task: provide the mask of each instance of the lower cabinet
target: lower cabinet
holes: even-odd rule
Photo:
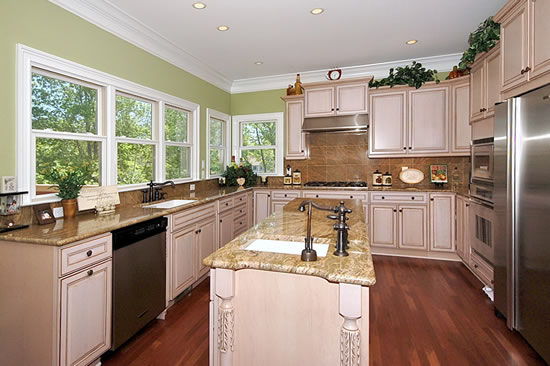
[[[194,266],[195,258],[196,236],[196,225],[192,224],[180,230],[172,235],[172,287],[171,298],[174,298],[182,292],[196,280]]]
[[[254,191],[254,224],[256,225],[258,224],[271,214],[271,191],[263,191],[257,190],[259,191]]]
[[[414,249],[427,250],[427,207],[420,205],[407,205],[409,206],[400,205],[398,208],[399,226],[398,224],[399,234],[399,247],[406,249]]]
[[[430,250],[444,252],[454,252],[455,250],[454,240],[455,236],[455,220],[454,216],[455,210],[455,195],[452,193],[430,193]]]
[[[383,205],[371,204],[370,209],[370,231],[369,229],[371,246],[376,247],[397,248],[398,244],[397,227],[397,205]]]
[[[470,263],[470,242],[469,237],[470,233],[469,226],[469,200],[461,196],[457,196],[456,203],[456,252],[462,259],[466,263]]]
[[[234,230],[233,229],[233,211],[227,211],[219,214],[219,247],[221,248],[233,239]]]
[[[111,291],[112,265],[111,261],[107,261],[62,279],[61,284],[60,365],[87,365],[96,359],[110,348],[111,340]]]
[[[387,205],[371,204],[370,209],[370,232],[371,246],[376,247],[427,250],[427,208],[423,205]]]
[[[198,262],[197,279],[208,273],[210,268],[205,266],[203,263],[204,259],[215,251],[217,246],[217,242],[216,237],[217,232],[216,219],[214,215],[208,219],[203,220],[197,224],[197,246]]]

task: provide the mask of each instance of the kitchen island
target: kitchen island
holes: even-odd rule
[[[301,199],[296,199],[287,204],[282,211],[277,212],[215,252],[204,260],[205,265],[211,267],[210,338],[210,357],[212,365],[369,365],[369,287],[376,283],[361,200],[345,200],[346,207],[351,208],[353,212],[349,216],[349,256],[344,257],[334,256],[336,233],[333,229],[334,221],[327,218],[327,211],[313,210],[311,231],[315,244],[328,244],[329,248],[325,258],[320,256],[316,262],[305,262],[297,255],[248,250],[245,248],[257,239],[303,242],[306,235],[307,214],[298,210]],[[315,199],[314,202],[324,206],[338,206],[339,200]]]

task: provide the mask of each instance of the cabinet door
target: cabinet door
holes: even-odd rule
[[[368,88],[368,84],[362,84],[348,85],[336,86],[336,115],[345,115],[361,113],[368,113],[368,102],[367,98]]]
[[[455,199],[453,194],[430,194],[430,250],[434,251],[451,252],[455,251],[454,240],[454,215],[455,211],[454,202]]]
[[[370,231],[371,245],[374,247],[384,247],[397,248],[397,206],[393,205],[376,205],[370,204]]]
[[[234,235],[233,220],[233,211],[227,211],[219,215],[219,246],[220,248],[224,246],[233,239]]]
[[[485,70],[485,64],[483,60],[477,63],[472,67],[470,75],[470,122],[474,122],[480,120],[484,118],[485,98],[485,76],[484,78]]]
[[[464,246],[464,227],[465,229],[464,220],[464,210],[465,206],[462,198],[457,197],[456,204],[456,229],[455,233],[456,247],[456,252],[463,260],[464,258],[465,251]]]
[[[196,280],[195,261],[195,251],[197,236],[197,226],[194,224],[187,226],[172,234],[172,289],[171,298],[175,298],[187,288]]]
[[[528,73],[524,71],[528,64],[528,24],[527,13],[528,2],[526,1],[519,6],[505,19],[501,23],[501,63],[502,65],[501,74],[502,91],[508,90],[527,81]],[[540,41],[545,42],[545,40]]]
[[[470,102],[469,89],[469,83],[462,83],[464,84],[452,85],[452,104],[451,108],[452,112],[451,121],[451,153],[470,153],[471,131],[471,127],[469,121],[469,108]]]
[[[254,223],[255,225],[259,223],[263,220],[270,215],[270,191],[255,191],[254,193],[255,219]]]
[[[486,77],[485,76],[486,86],[486,103],[485,108],[487,109],[485,113],[485,117],[490,117],[494,115],[495,104],[501,101],[500,88],[501,88],[500,75],[501,60],[500,59],[500,50],[501,49],[497,48],[488,55],[485,61]]]
[[[271,208],[271,213],[273,213],[282,212],[285,205],[288,204],[289,201],[272,201]]]
[[[61,321],[60,344],[60,362],[61,366],[70,365],[88,365],[111,347],[111,306],[112,270],[111,261],[107,261],[72,275],[61,280]]]
[[[406,92],[397,92],[393,93],[376,94],[370,96],[370,117],[369,150],[369,156],[381,155],[379,156],[398,155],[407,153],[406,128],[407,124],[406,109]]]
[[[449,151],[448,137],[449,113],[448,109],[449,89],[446,87],[423,89],[409,91],[409,152],[416,153],[445,153]]]
[[[399,247],[405,249],[414,249],[427,250],[427,234],[428,230],[426,208],[425,206],[413,205],[408,206],[400,205],[399,208]]]
[[[538,1],[532,0],[528,2],[530,7],[529,16],[530,16],[529,35],[530,65],[531,70],[529,76],[530,80],[547,73],[550,72],[550,20],[550,1]]]
[[[247,229],[253,226],[254,224],[254,198],[253,192],[249,192],[248,194],[247,192],[247,205],[248,213],[247,217],[248,221]]]
[[[217,237],[215,216],[213,217],[202,221],[197,224],[198,232],[197,244],[198,264],[197,266],[198,270],[197,278],[199,278],[205,274],[209,272],[209,267],[206,267],[203,263],[204,259],[215,251],[217,246]]]
[[[335,113],[335,108],[334,104],[335,98],[334,91],[336,90],[332,87],[324,87],[305,89],[305,117],[318,117],[334,115]]]
[[[305,135],[302,131],[302,127],[304,115],[304,100],[295,100],[291,101],[286,101],[286,155],[286,159],[305,159]]]

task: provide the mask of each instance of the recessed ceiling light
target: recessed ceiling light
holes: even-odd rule
[[[206,8],[206,4],[205,4],[201,2],[197,2],[193,4],[193,7],[196,9],[202,9]]]
[[[311,10],[311,14],[315,15],[319,15],[323,13],[324,11],[324,9],[322,8],[315,8]]]
[[[412,45],[417,43],[418,41],[414,39],[412,40],[410,40],[406,41],[407,46],[408,45]]]
[[[256,65],[262,65],[263,63],[263,61],[257,61],[253,63]]]
[[[220,25],[222,26],[219,26],[216,28],[220,31],[225,31],[229,30],[229,27],[225,25]]]

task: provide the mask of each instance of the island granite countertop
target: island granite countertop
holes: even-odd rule
[[[319,277],[323,278],[331,282],[357,284],[365,286],[373,286],[376,281],[373,263],[366,231],[365,218],[361,200],[344,200],[346,206],[354,211],[349,216],[349,240],[348,257],[337,257],[332,254],[335,249],[336,239],[336,233],[333,229],[334,221],[327,218],[328,212],[314,209],[312,217],[312,234],[315,243],[329,244],[329,249],[326,257],[320,257],[314,262],[303,262],[299,255],[282,254],[242,249],[255,239],[264,239],[294,241],[303,242],[306,235],[307,214],[299,211],[298,207],[302,199],[295,199],[287,204],[281,212],[276,212],[257,225],[233,240],[203,260],[205,266],[237,270],[242,269],[254,269],[278,272],[300,274]],[[314,199],[313,201],[325,206],[333,206],[338,204],[341,200],[323,199]]]

